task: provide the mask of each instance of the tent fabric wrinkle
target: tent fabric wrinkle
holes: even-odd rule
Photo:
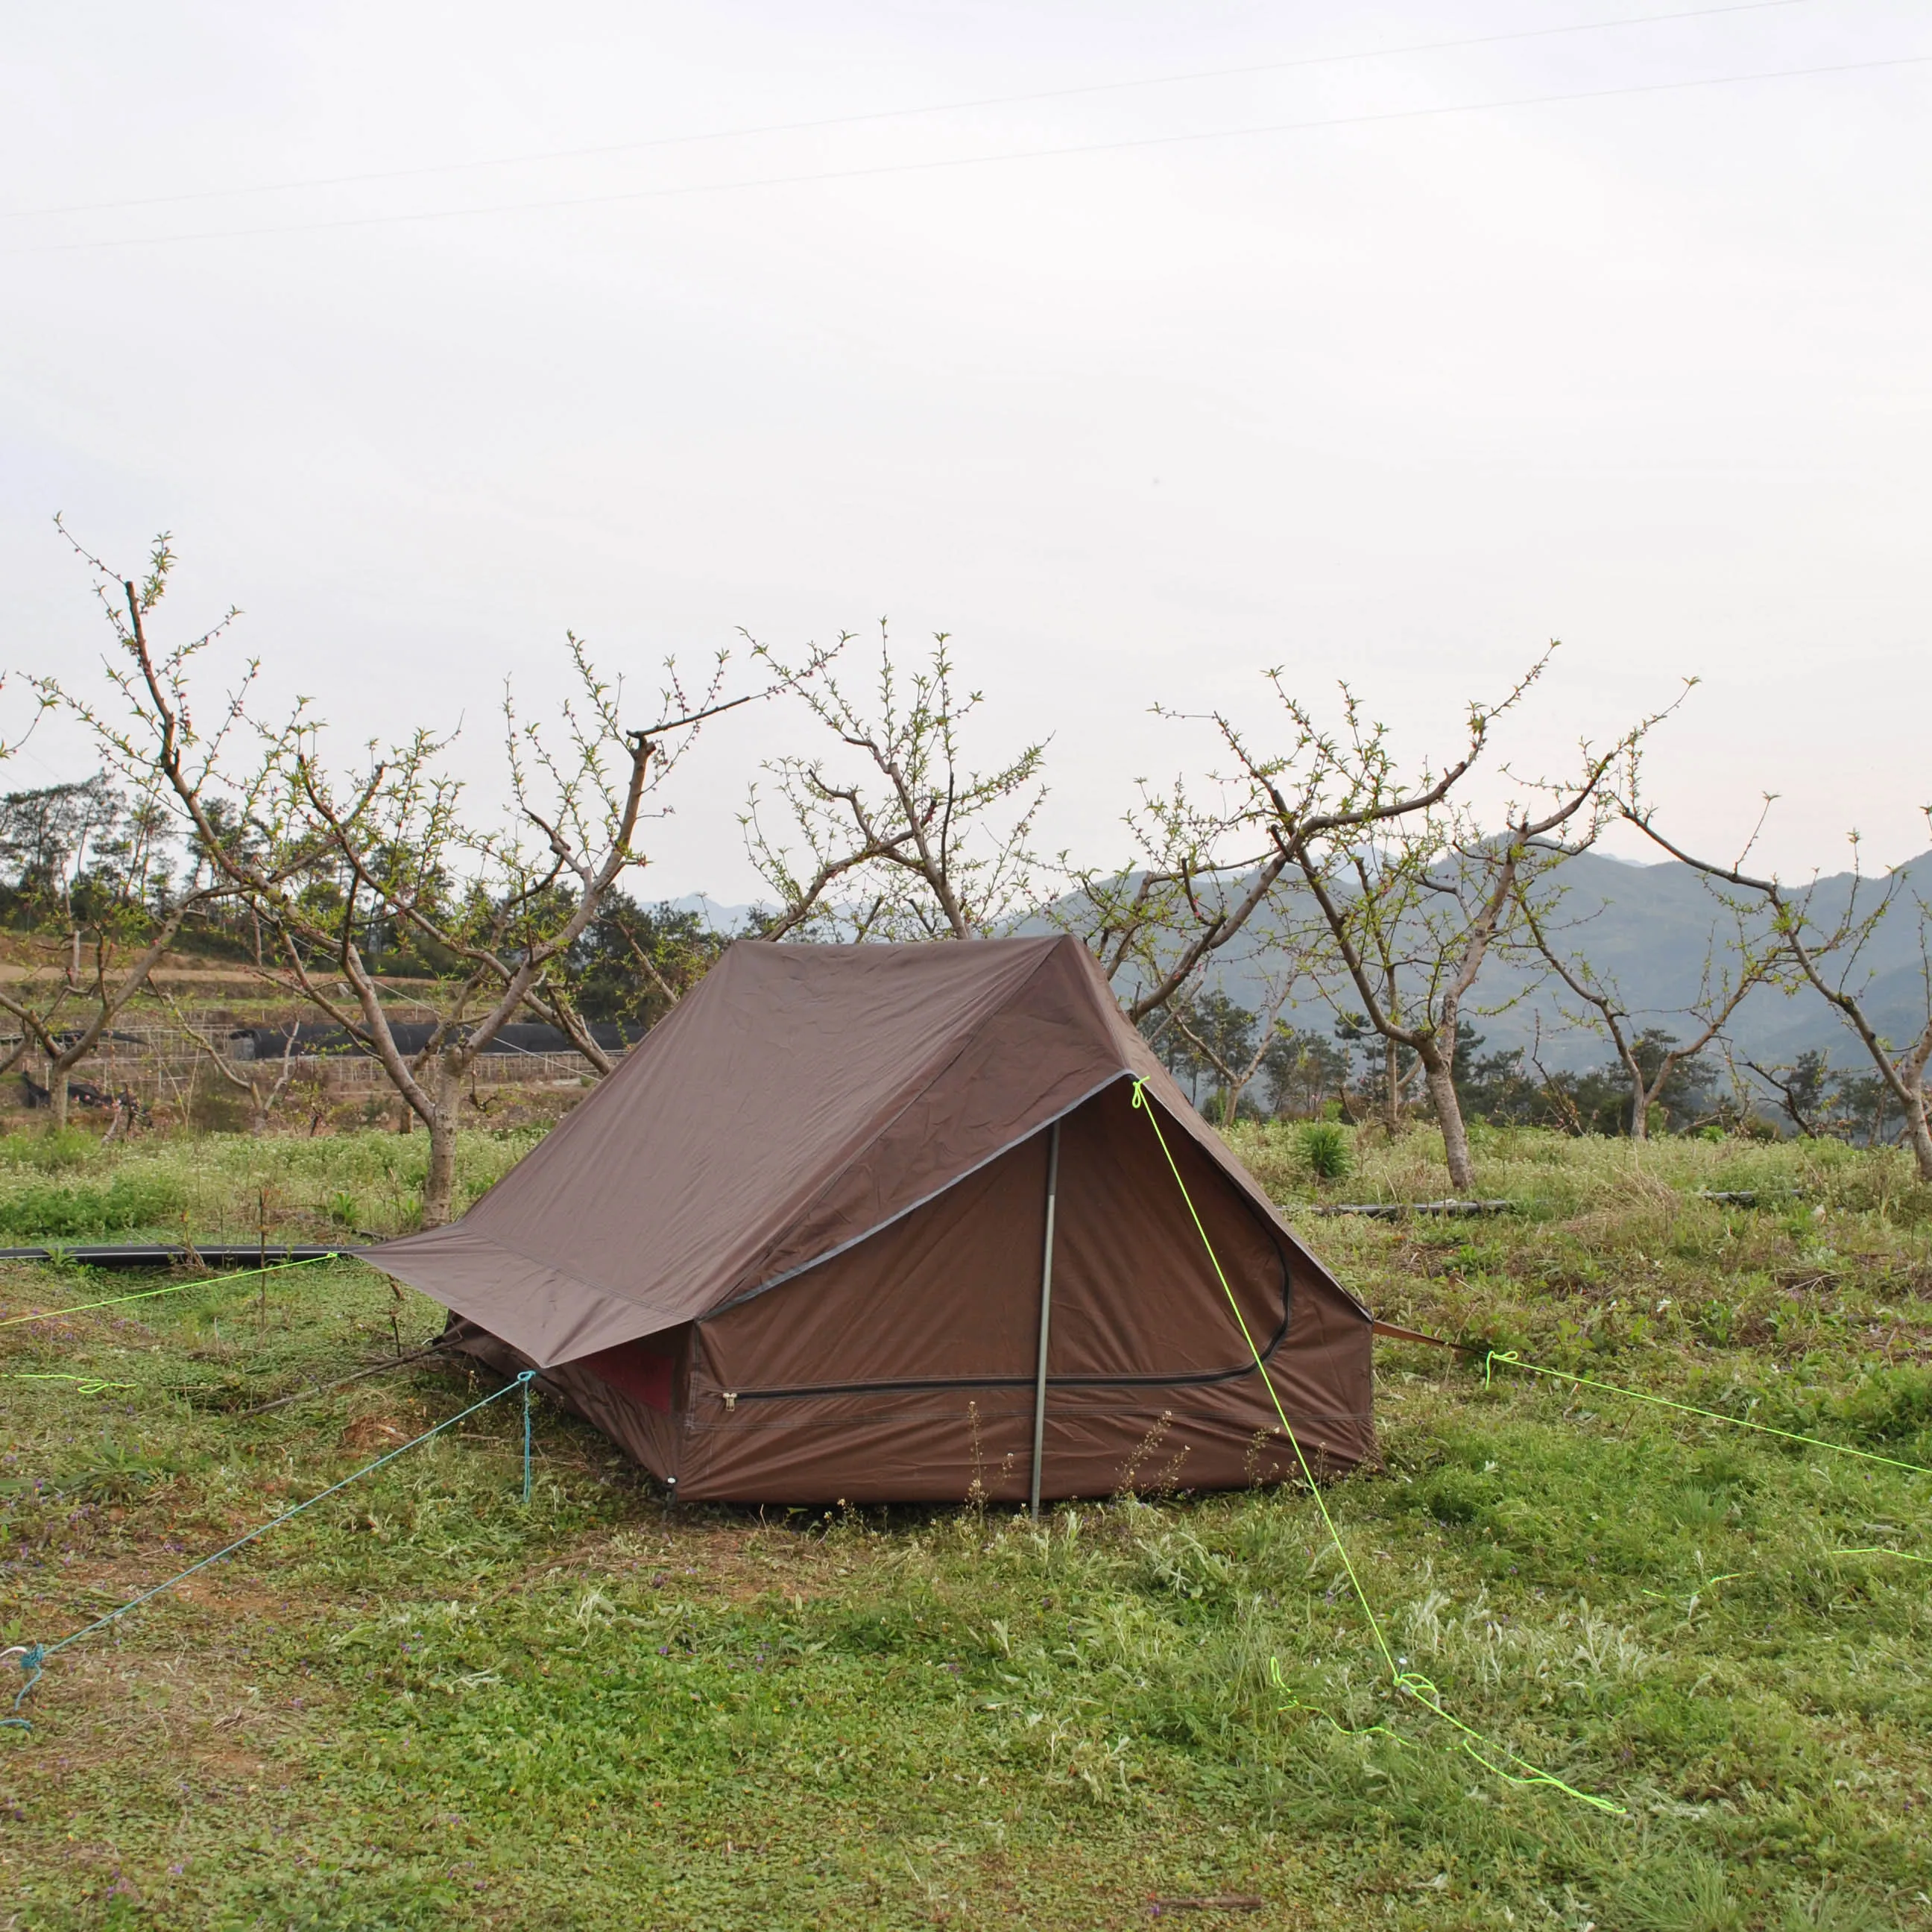
[[[1042,1430],[1045,1495],[1102,1494],[1151,1482],[1198,1487],[1268,1479],[1292,1463],[1262,1378],[1270,1378],[1312,1454],[1342,1466],[1373,1455],[1368,1315],[1306,1250],[1126,1020],[1087,950],[1060,936],[905,946],[801,946],[741,940],[595,1091],[456,1223],[362,1252],[486,1333],[474,1351],[497,1366],[537,1366],[548,1388],[688,1496],[773,1502],[1024,1496],[1035,1424]],[[1256,1370],[1157,1138],[1132,1104],[1136,1082],[1164,1120],[1176,1162],[1266,1366]],[[1060,1135],[1046,1407],[1035,1414],[1048,1142]]]

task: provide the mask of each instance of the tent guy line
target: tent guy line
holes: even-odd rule
[[[1439,1688],[1422,1673],[1406,1670],[1393,1652],[1328,1508],[1324,1495],[1292,1425],[1155,1114],[1144,1094],[1144,1082],[1135,1081],[1132,1103],[1149,1121],[1227,1301],[1253,1357],[1253,1360],[1388,1672],[1393,1687],[1460,1732],[1461,1748],[1491,1774],[1518,1786],[1551,1787],[1593,1808],[1612,1815],[1627,1816],[1626,1809],[1613,1801],[1582,1791],[1484,1736],[1444,1707]],[[1521,1770],[1514,1773],[1494,1761],[1488,1753],[1497,1753]],[[1280,1682],[1278,1662],[1270,1659],[1272,1674]]]
[[[214,1285],[226,1286],[232,1282],[315,1264],[322,1261],[339,1258],[332,1253],[234,1273],[196,1277],[183,1282],[101,1300],[0,1319],[0,1329],[50,1320]]]
[[[590,194],[242,227],[42,244],[0,251],[5,256],[35,256],[323,232],[528,212],[548,212],[795,185],[802,186],[1205,143],[1216,141],[1413,122],[1565,104],[1630,98],[1757,82],[1907,68],[1932,64],[1932,52],[1916,54],[1438,105],[1316,119],[1268,123],[1061,146]]]
[[[1932,1470],[1924,1466],[1689,1404],[1525,1362],[1513,1351],[1490,1351],[1485,1353],[1484,1368],[1485,1388],[1489,1387],[1492,1366],[1506,1367],[1617,1395],[1622,1398],[1717,1421],[1838,1454],[1872,1462],[1910,1473],[1932,1476]],[[1466,1345],[1444,1344],[1460,1348]]]
[[[1250,64],[1078,84],[1070,86],[781,122],[659,136],[568,148],[544,150],[147,196],[0,212],[0,220],[47,218],[410,179],[483,170],[610,157],[674,147],[806,132],[1150,88],[1268,74],[1731,15],[1771,11],[1815,4],[1815,0],[1735,0],[1730,4],[1321,55],[1306,56]]]
[[[200,1571],[232,1555],[267,1533],[510,1394],[520,1389],[523,1396],[523,1504],[528,1505],[532,1495],[532,1429],[530,1394],[536,1372],[525,1370],[498,1390],[247,1533],[53,1643],[14,1645],[0,1651],[0,1662],[14,1658],[27,1679],[14,1700],[12,1711],[16,1714],[41,1675],[46,1659],[112,1624]],[[0,1720],[0,1726],[32,1730],[30,1720],[16,1714]]]
[[[1372,1325],[1375,1335],[1384,1339],[1424,1344],[1470,1356],[1483,1355],[1484,1387],[1490,1387],[1492,1369],[1502,1366],[1616,1395],[1623,1399],[1684,1413],[1847,1456],[1871,1461],[1909,1473],[1932,1475],[1931,1468],[1704,1408],[1527,1362],[1515,1351],[1486,1348],[1480,1345],[1459,1342],[1378,1319]]]

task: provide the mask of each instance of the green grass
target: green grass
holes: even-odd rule
[[[428,1154],[428,1136],[370,1130],[318,1137],[212,1135],[140,1139],[127,1146],[103,1145],[94,1135],[72,1130],[61,1136],[20,1132],[0,1136],[0,1235],[11,1246],[106,1236],[239,1241],[254,1238],[264,1221],[280,1238],[336,1238],[358,1231],[387,1236],[416,1226]],[[538,1129],[466,1132],[461,1136],[460,1205],[478,1196],[537,1142]]]
[[[512,1396],[47,1665],[31,1735],[0,1733],[0,1903],[22,1926],[1099,1926],[1145,1921],[1157,1897],[1258,1893],[1264,1913],[1189,1922],[1359,1928],[1547,1926],[1640,1932],[1931,1925],[1932,1568],[1872,1548],[1930,1556],[1928,1480],[1562,1387],[1482,1378],[1460,1358],[1383,1344],[1378,1360],[1386,1472],[1336,1486],[1333,1514],[1394,1650],[1486,1738],[1624,1809],[1616,1817],[1486,1771],[1442,1722],[1396,1698],[1312,1500],[1297,1490],[1083,1504],[1034,1527],[1000,1514],[676,1512],[595,1434],[538,1403],[536,1500],[520,1507],[520,1425]],[[1922,1192],[1893,1156],[1730,1142],[1628,1146],[1510,1133],[1478,1142],[1481,1187],[1524,1211],[1479,1223],[1304,1220],[1304,1232],[1379,1312],[1598,1377],[1932,1463],[1932,1251]],[[488,1391],[407,1368],[255,1416],[244,1411],[423,1338],[437,1311],[349,1263],[182,1294],[0,1334],[0,1372],[82,1374],[136,1385],[85,1397],[74,1383],[0,1380],[0,1642],[53,1639]],[[407,1224],[422,1141],[376,1133],[315,1141],[176,1142],[0,1168],[0,1200],[39,1187],[177,1187],[196,1238],[251,1230],[268,1186],[272,1234]],[[1242,1150],[1284,1202],[1440,1196],[1428,1138],[1353,1138],[1349,1178],[1325,1188],[1299,1172],[1292,1133],[1241,1128]],[[115,1292],[116,1278],[18,1265],[0,1270],[4,1312]],[[466,1142],[466,1180],[494,1177],[528,1142]],[[1695,1197],[1703,1187],[1765,1189],[1765,1207],[1726,1209]]]

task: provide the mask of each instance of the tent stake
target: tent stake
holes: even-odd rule
[[[1050,1130],[1044,1240],[1040,1306],[1040,1327],[1033,1436],[1030,1500],[1030,1514],[1036,1521],[1040,1516],[1051,1309],[1052,1282],[1060,1128],[1057,1120]]]

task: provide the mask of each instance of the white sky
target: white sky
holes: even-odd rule
[[[506,670],[535,698],[553,687],[566,626],[645,686],[668,650],[696,662],[745,628],[790,646],[890,616],[903,640],[944,626],[988,699],[988,755],[1052,730],[1051,843],[1110,858],[1132,776],[1211,763],[1203,741],[1147,707],[1240,705],[1268,736],[1258,670],[1279,662],[1311,694],[1346,674],[1416,750],[1447,742],[1465,698],[1497,692],[1550,635],[1566,647],[1518,742],[1528,763],[1706,682],[1652,756],[1653,790],[1687,837],[1721,846],[1780,791],[1769,851],[1788,870],[1838,862],[1850,824],[1882,861],[1924,849],[1932,436],[1932,9],[1904,0],[1816,0],[1370,59],[1324,58],[1679,10],[1670,0],[1364,0],[1364,4],[910,4],[134,6],[11,8],[0,58],[0,149],[9,210],[182,197],[0,224],[0,665],[82,674],[103,634],[50,515],[131,569],[162,526],[184,556],[166,611],[183,628],[239,603],[242,645],[358,734],[467,719],[466,758],[493,785],[489,708]],[[646,892],[752,896],[734,816],[754,763],[797,734],[769,710],[716,728],[682,771]],[[1298,60],[1322,64],[930,113],[887,111]],[[286,182],[652,141],[619,152],[289,189]],[[4,782],[76,774],[78,747],[50,731]],[[856,124],[702,141],[718,131],[881,114]],[[1694,87],[1681,82],[1826,67],[1854,69]]]

